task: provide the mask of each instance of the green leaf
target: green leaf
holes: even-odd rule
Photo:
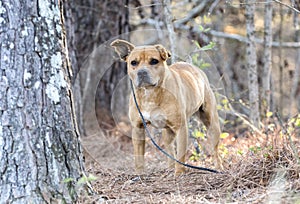
[[[206,32],[207,32],[211,29],[209,28],[207,28],[203,31]]]
[[[209,15],[204,15],[203,18],[204,23],[206,24],[210,24],[212,21],[211,17],[207,16]]]
[[[200,50],[205,51],[210,50],[214,48],[216,44],[215,42],[210,42],[209,44],[205,46],[200,48]]]
[[[267,112],[266,115],[269,119],[273,114],[273,112]]]
[[[203,32],[204,30],[203,26],[201,25],[199,25],[199,28],[200,32]]]
[[[229,133],[225,132],[224,132],[220,134],[220,138],[224,139],[225,138],[229,136]]]
[[[68,183],[74,181],[74,179],[72,178],[65,178],[63,181],[63,183]]]
[[[218,104],[217,106],[217,110],[222,110],[224,108],[222,106]]]
[[[93,175],[89,175],[88,177],[84,176],[79,179],[77,183],[78,184],[83,184],[87,182],[96,180],[98,178]]]
[[[195,130],[194,133],[194,137],[196,138],[200,138],[204,139],[205,138],[205,134],[202,132]]]
[[[98,179],[99,178],[93,175],[91,173],[88,177],[89,181],[94,181]]]
[[[255,154],[262,150],[260,146],[253,146],[248,149],[253,152]]]
[[[221,102],[223,105],[227,105],[229,102],[227,98],[223,98],[221,101]]]
[[[245,154],[243,152],[243,150],[237,150],[237,154],[241,155]]]
[[[300,118],[297,118],[295,122],[295,126],[300,127]]]
[[[198,48],[200,49],[201,47],[197,41],[193,41],[194,43],[197,47]]]
[[[212,65],[209,63],[203,63],[200,65],[200,69],[201,67],[202,69],[210,67]]]

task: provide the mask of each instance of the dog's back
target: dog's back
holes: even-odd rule
[[[190,64],[185,62],[178,62],[173,64],[169,67],[172,73],[177,76],[177,80],[180,80],[185,86],[179,88],[183,89],[181,93],[182,94],[184,95],[184,100],[186,100],[186,103],[191,103],[191,105],[186,107],[192,107],[195,109],[191,110],[187,110],[187,114],[190,116],[196,111],[202,106],[205,104],[205,100],[210,99],[211,99],[211,94],[212,94],[207,77],[203,71],[193,65]],[[192,92],[184,90],[186,88],[194,90]],[[192,93],[192,95],[189,94]]]

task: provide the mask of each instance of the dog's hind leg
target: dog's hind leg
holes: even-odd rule
[[[144,128],[134,127],[133,126],[132,133],[132,139],[134,150],[134,157],[136,173],[138,174],[142,174],[144,171],[144,163],[145,145],[145,132]]]
[[[218,151],[220,135],[221,133],[219,121],[218,114],[216,107],[217,106],[211,106],[213,105],[207,103],[205,107],[200,107],[199,112],[200,118],[202,122],[203,122],[207,129],[208,137],[208,141],[211,146],[213,149],[213,153],[214,157],[215,167],[219,169],[223,169],[222,162],[219,155]]]

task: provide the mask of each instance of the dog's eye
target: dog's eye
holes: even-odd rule
[[[150,61],[150,65],[155,65],[159,63],[160,62],[156,59],[151,59]]]
[[[132,63],[130,64],[133,66],[135,66],[139,63],[135,60],[134,60],[130,62]]]

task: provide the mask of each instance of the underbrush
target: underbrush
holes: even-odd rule
[[[186,173],[181,176],[174,178],[174,169],[166,169],[167,165],[164,158],[150,155],[158,154],[161,155],[155,148],[150,145],[151,152],[147,157],[148,172],[141,176],[135,175],[133,168],[132,159],[129,153],[126,159],[124,152],[132,150],[122,148],[123,142],[128,148],[128,142],[121,141],[119,150],[112,149],[118,156],[115,158],[108,158],[108,165],[96,159],[92,163],[88,168],[88,172],[98,178],[92,182],[95,195],[82,195],[80,203],[230,203],[234,202],[243,203],[300,203],[300,162],[299,158],[300,152],[300,117],[299,115],[284,123],[278,119],[272,123],[268,122],[261,131],[244,131],[243,135],[236,135],[232,133],[225,134],[221,142],[221,152],[225,168],[222,173],[216,174],[193,170],[188,169]],[[213,168],[211,159],[200,152],[197,156],[192,148],[190,155],[191,160],[187,161],[195,165],[209,167]],[[129,170],[124,169],[124,161],[129,161],[126,166]],[[95,144],[95,139],[91,142]],[[113,159],[114,163],[110,163]]]

